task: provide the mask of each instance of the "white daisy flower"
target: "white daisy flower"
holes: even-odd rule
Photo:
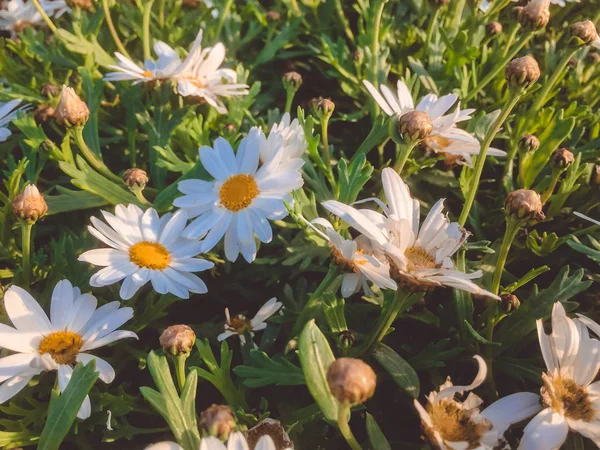
[[[245,437],[241,432],[235,432],[230,435],[227,444],[227,446],[215,437],[208,437],[201,440],[200,450],[250,450]],[[253,450],[277,450],[277,448],[271,437],[267,435],[263,435],[258,441]],[[174,442],[161,442],[147,447],[146,450],[183,450],[183,448]],[[291,448],[283,449],[284,450],[292,450]]]
[[[422,225],[419,227],[420,210],[418,201],[410,196],[408,187],[393,169],[387,168],[382,171],[382,182],[388,205],[374,199],[384,211],[385,215],[369,210],[360,210],[336,201],[327,201],[323,203],[324,207],[370,239],[384,251],[389,261],[391,277],[402,287],[417,292],[431,291],[438,286],[446,286],[498,299],[499,297],[477,286],[472,280],[482,276],[481,270],[468,274],[454,269],[454,264],[450,258],[462,245],[470,234],[457,223],[450,223],[449,219],[442,213],[444,199],[439,200],[431,209]]]
[[[115,52],[115,56],[119,61],[118,65],[108,66],[112,69],[117,70],[107,74],[104,79],[110,81],[118,81],[133,80],[135,84],[157,80],[162,81],[172,78],[183,63],[173,48],[161,41],[154,43],[154,50],[158,57],[156,61],[145,60],[143,69],[119,52]]]
[[[557,450],[563,445],[570,430],[581,434],[600,446],[600,381],[594,382],[600,368],[600,341],[589,336],[588,327],[595,335],[600,336],[600,325],[580,314],[575,320],[568,317],[561,303],[556,302],[552,311],[552,332],[549,336],[545,333],[542,319],[537,321],[538,336],[542,355],[548,371],[542,375],[544,385],[541,390],[542,401],[545,407],[525,428],[518,450]]]
[[[112,248],[97,249],[88,251],[79,256],[78,260],[105,267],[91,277],[90,285],[94,287],[106,286],[124,280],[120,290],[120,297],[125,300],[129,299],[145,284],[150,281],[155,291],[161,294],[171,293],[179,298],[189,298],[189,292],[202,294],[207,292],[206,284],[193,272],[203,271],[213,267],[214,263],[195,257],[201,253],[202,242],[180,237],[187,223],[187,214],[183,211],[178,211],[174,214],[168,213],[159,218],[158,214],[152,207],[144,212],[135,205],[131,204],[127,207],[120,205],[116,206],[114,215],[105,211],[101,211],[108,225],[95,217],[91,218],[92,225],[87,227],[90,233]]]
[[[132,308],[119,308],[120,304],[116,301],[104,305],[97,309],[97,300],[92,294],[81,294],[80,288],[74,288],[68,280],[61,280],[55,287],[52,295],[50,309],[50,320],[37,301],[26,291],[16,286],[10,287],[4,297],[4,304],[7,314],[15,328],[0,323],[0,346],[17,353],[0,359],[0,403],[4,403],[23,389],[34,376],[44,371],[57,370],[58,384],[61,392],[65,390],[73,372],[73,366],[78,362],[85,364],[94,359],[100,380],[106,383],[112,382],[115,376],[115,371],[109,363],[86,352],[125,338],[138,338],[132,331],[116,330],[134,316]],[[87,395],[77,415],[81,420],[91,415],[91,404]]]
[[[273,125],[269,133],[268,137],[262,139],[259,154],[260,162],[264,164],[275,157],[276,153],[281,152],[281,161],[303,157],[308,146],[303,129],[297,118],[290,122],[291,118],[290,113],[285,113],[279,123]]]
[[[235,261],[240,251],[248,262],[252,262],[256,256],[255,234],[262,243],[269,243],[272,238],[272,231],[268,220],[279,220],[288,215],[284,202],[292,202],[291,192],[301,187],[303,182],[300,170],[305,161],[298,158],[281,161],[282,152],[277,152],[275,157],[259,167],[259,153],[260,145],[264,140],[264,135],[261,130],[254,128],[241,142],[236,154],[227,140],[221,137],[216,140],[213,148],[204,146],[199,149],[200,159],[204,167],[215,181],[207,181],[191,179],[180,182],[178,188],[184,195],[174,200],[174,205],[187,211],[189,217],[198,217],[183,231],[183,236],[190,239],[206,236],[202,244],[202,251],[209,251],[225,236],[225,254],[228,260]]]
[[[225,46],[219,42],[213,47],[201,48],[202,30],[200,30],[187,58],[180,66],[175,76],[178,83],[178,91],[180,95],[198,97],[202,98],[220,113],[225,114],[227,110],[220,97],[242,96],[248,94],[248,85],[237,83],[237,74],[233,69],[220,68],[225,58]]]
[[[383,254],[375,256],[374,250],[366,237],[360,236],[353,240],[346,239],[336,232],[330,222],[320,218],[309,222],[301,216],[302,220],[320,236],[328,242],[331,248],[333,261],[344,273],[341,288],[342,296],[346,298],[356,293],[362,288],[364,294],[372,297],[373,293],[366,281],[370,281],[381,289],[397,289],[396,282],[390,278],[390,268]],[[325,229],[325,233],[319,230],[315,225],[320,225]]]
[[[13,37],[24,30],[25,28],[38,25],[44,22],[42,17],[39,13],[32,1],[18,0],[10,0],[5,3],[5,8],[0,10],[0,30],[10,31]],[[48,15],[61,15],[67,8],[65,1],[61,0],[40,0],[40,5]]]
[[[21,102],[21,100],[16,99],[4,103],[0,103],[0,143],[5,141],[13,134],[8,127],[8,125],[16,116],[19,111],[25,110],[28,106],[24,105],[18,108],[17,107]]]
[[[464,401],[455,400],[455,396],[474,389],[481,385],[486,378],[487,368],[483,359],[478,355],[474,356],[479,365],[479,372],[471,384],[466,386],[454,386],[449,378],[440,388],[438,392],[431,392],[427,398],[427,403],[424,408],[416,399],[414,404],[420,416],[424,433],[427,439],[435,450],[453,450],[464,449],[491,450],[510,449],[503,436],[510,425],[524,420],[540,411],[540,397],[530,393],[519,393],[510,395],[499,400],[480,412],[479,406],[483,403],[477,395],[470,393]]]
[[[276,298],[272,298],[263,305],[253,319],[248,319],[243,315],[239,314],[232,319],[229,312],[228,308],[225,309],[226,321],[225,326],[224,324],[225,331],[218,336],[217,340],[222,341],[237,334],[242,344],[245,344],[245,333],[248,332],[252,338],[255,334],[254,331],[259,331],[265,329],[267,326],[266,320],[275,314],[282,307],[282,303],[278,302]]]

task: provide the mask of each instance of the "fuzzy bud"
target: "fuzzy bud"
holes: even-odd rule
[[[533,135],[529,134],[523,136],[519,141],[519,149],[524,153],[534,152],[537,151],[540,145],[539,139]]]
[[[553,167],[560,170],[564,170],[570,166],[574,161],[574,156],[572,152],[565,148],[559,148],[552,153],[550,160]]]
[[[586,20],[579,22],[575,23],[570,26],[570,32],[573,39],[572,39],[571,43],[577,47],[589,45],[593,44],[598,36],[597,30],[594,24],[591,20]]]
[[[58,95],[60,91],[58,87],[56,85],[49,83],[46,84],[44,84],[40,90],[40,94],[44,97],[49,98],[54,97]]]
[[[159,339],[160,344],[163,349],[174,356],[191,353],[190,352],[195,343],[196,336],[193,330],[188,325],[175,325],[167,328],[162,334]]]
[[[314,112],[321,120],[330,118],[335,108],[334,102],[329,99],[318,97],[320,98],[315,98],[310,101],[311,108]]]
[[[137,168],[130,168],[125,171],[123,175],[123,180],[130,190],[143,190],[148,182],[149,180],[147,174],[144,170]]]
[[[48,105],[39,105],[35,110],[33,114],[35,119],[36,123],[43,123],[47,122],[50,118],[54,116],[56,110],[52,106]]]
[[[528,89],[540,78],[540,69],[536,60],[531,56],[528,55],[523,57],[514,59],[506,66],[505,75],[507,82],[512,86],[517,88]]]
[[[501,23],[497,21],[493,21],[488,23],[486,27],[489,34],[492,35],[498,35],[502,33],[503,29],[503,27]]]
[[[355,337],[353,332],[349,330],[345,330],[338,333],[337,337],[337,341],[340,348],[347,349],[351,348],[354,344],[355,340]]]
[[[72,87],[63,86],[61,96],[55,112],[55,118],[58,124],[68,127],[82,126],[87,122],[90,112],[87,106],[75,92]]]
[[[12,203],[13,213],[20,219],[31,223],[35,222],[47,214],[48,208],[46,202],[43,196],[39,191],[36,186],[32,184],[25,187],[22,193],[18,194],[14,199]]]
[[[281,15],[279,12],[272,10],[271,10],[266,13],[266,17],[267,21],[272,22],[277,22],[281,20]]]
[[[532,30],[540,30],[548,24],[550,17],[549,1],[543,0],[531,0],[528,4],[518,11],[518,19],[521,25]]]
[[[500,296],[501,300],[501,305],[503,310],[507,313],[512,312],[518,309],[520,305],[520,301],[519,300],[515,295],[509,294],[503,294]]]
[[[235,417],[230,407],[225,405],[220,405],[214,404],[201,412],[199,425],[200,429],[208,434],[208,435],[216,437],[221,440],[227,440],[230,434],[235,430],[236,424]]]
[[[542,204],[540,195],[532,190],[520,189],[510,193],[505,200],[505,210],[507,214],[521,220],[542,220],[546,218],[542,210]]]
[[[286,90],[290,90],[295,92],[299,89],[302,84],[303,80],[302,76],[297,72],[293,71],[289,71],[284,74],[282,78],[283,83]]]
[[[336,360],[330,365],[327,374],[327,380],[329,388],[334,396],[340,403],[348,405],[355,405],[363,403],[371,397],[374,393],[376,385],[376,375],[372,368],[361,360],[357,359],[344,357]]]
[[[433,124],[428,114],[424,112],[415,110],[404,114],[398,119],[398,128],[400,133],[406,138],[412,141],[418,141],[423,139],[430,135],[433,130]]]

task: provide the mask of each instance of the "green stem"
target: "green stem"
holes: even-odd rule
[[[354,36],[350,27],[350,25],[343,10],[343,8],[341,0],[334,0],[334,4],[338,18],[344,29],[346,36],[350,42],[354,42]]]
[[[286,89],[286,100],[284,112],[289,113],[291,110],[292,105],[295,95],[296,91],[292,89]]]
[[[477,192],[488,150],[494,138],[514,107],[525,91],[520,91],[516,92],[511,90],[509,99],[503,107],[499,116],[490,128],[487,133],[484,140],[481,145],[481,150],[477,158],[475,169],[475,173],[472,178],[472,182],[458,222],[463,227],[467,220]]]
[[[362,450],[362,448],[354,436],[351,430],[348,422],[348,418],[350,413],[350,406],[340,404],[340,407],[338,411],[338,426],[341,433],[347,442],[349,446],[352,450]]]
[[[382,17],[385,4],[387,0],[379,0],[379,1],[376,7],[372,32],[371,53],[371,67],[372,71],[371,76],[371,81],[375,86],[379,86],[378,76],[379,78],[379,37]],[[371,100],[372,108],[372,118],[374,119],[378,111],[378,106],[374,99]]]
[[[71,144],[70,140],[72,135],[70,128],[67,128],[61,147],[62,153],[64,158],[67,163],[74,165],[74,158],[73,153],[71,148]]]
[[[131,190],[141,203],[148,206],[152,206],[152,203],[146,199],[144,195],[143,194],[143,189],[135,189]]]
[[[329,150],[328,137],[328,129],[329,117],[326,115],[324,115],[321,121],[322,135],[323,152],[325,163],[329,171],[331,171],[331,159]]]
[[[148,61],[151,57],[150,34],[150,24],[151,12],[154,0],[147,0],[147,1],[144,7],[143,18],[143,39],[144,59]]]
[[[80,150],[89,163],[99,172],[111,180],[117,183],[122,183],[122,179],[111,172],[109,168],[105,165],[103,161],[96,156],[89,148],[85,142],[83,135],[83,126],[77,126],[72,128],[74,131],[74,139]]]
[[[159,24],[161,29],[164,28],[165,24],[165,0],[160,0],[159,3]]]
[[[503,180],[503,184],[506,192],[511,192],[514,188],[513,176],[514,166],[514,160],[516,156],[518,149],[518,145],[515,143],[511,143],[505,159],[504,171]],[[520,162],[523,162],[522,158]],[[521,166],[519,168],[521,171]]]
[[[510,248],[518,232],[522,226],[522,221],[520,221],[508,216],[506,220],[506,229],[498,256],[493,276],[491,292],[498,295],[500,286],[501,279],[507,259]]]
[[[215,37],[217,40],[220,36],[226,19],[229,14],[230,10],[233,5],[233,0],[227,0],[224,7],[221,15],[220,16],[219,20],[215,33]]]
[[[503,51],[501,55],[505,58],[509,51],[512,46],[517,35],[517,33],[520,28],[520,25],[517,21],[512,28],[509,34]]]
[[[400,175],[402,174],[402,171],[412,151],[418,143],[418,141],[413,141],[403,145],[398,145],[400,152],[400,156],[397,160],[394,166],[394,170]]]
[[[185,364],[186,360],[190,353],[183,353],[185,354],[176,355],[174,359],[175,359],[175,367],[176,375],[180,391],[182,391],[185,384],[186,377],[186,373]]]
[[[33,224],[25,221],[21,221],[22,241],[22,270],[24,285],[29,288],[31,281],[31,252],[32,248],[31,241],[31,233]]]
[[[119,37],[116,29],[112,20],[109,7],[108,0],[102,0],[102,2],[105,18],[106,23],[109,29],[111,35],[116,46],[120,53],[129,59],[131,59],[131,57],[127,51]]]
[[[42,17],[53,34],[57,34],[57,28],[54,24],[41,5],[40,6],[39,0],[32,0],[32,2],[38,12]]]
[[[545,205],[547,201],[548,201],[555,189],[559,179],[563,171],[559,170],[552,170],[551,181],[550,185],[549,186],[544,193],[541,199],[542,205]]]
[[[428,25],[425,42],[424,48],[429,49],[430,44],[432,37],[434,27],[437,23],[439,19],[439,16],[441,11],[441,7],[437,7],[431,20]]]

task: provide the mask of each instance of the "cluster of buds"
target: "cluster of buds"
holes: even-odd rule
[[[542,210],[543,205],[539,194],[532,190],[520,189],[510,193],[505,200],[505,212],[509,216],[522,221],[537,221],[544,220],[545,216]]]
[[[159,339],[161,347],[168,353],[174,356],[190,353],[195,343],[196,336],[193,330],[188,325],[173,325],[164,330]]]
[[[72,87],[63,86],[60,99],[55,111],[54,116],[58,124],[68,127],[77,127],[85,125],[85,124],[89,118],[90,112],[88,107],[75,92]]]
[[[506,66],[505,73],[505,78],[511,87],[519,89],[529,89],[532,85],[536,83],[540,76],[540,69],[536,60],[532,56],[529,55],[514,59]]]
[[[330,365],[327,374],[327,382],[330,390],[333,395],[342,405],[351,406],[363,403],[374,395],[376,384],[376,375],[372,368],[361,360],[357,359],[344,357],[336,360]]]
[[[21,220],[28,223],[34,223],[47,214],[48,208],[46,201],[35,185],[27,185],[23,191],[15,197],[12,203],[12,208],[15,215]]]

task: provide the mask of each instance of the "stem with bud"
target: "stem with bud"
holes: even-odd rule
[[[188,353],[183,353],[178,355],[174,357],[175,361],[175,367],[176,375],[180,391],[182,391],[185,384],[186,377],[185,362],[189,355],[189,351]]]
[[[100,173],[116,183],[121,184],[122,182],[121,178],[112,173],[109,168],[105,165],[103,161],[97,157],[89,148],[85,142],[83,135],[83,126],[75,126],[73,128],[74,132],[73,136],[77,145],[84,156],[91,165]]]
[[[109,7],[108,0],[102,0],[102,2],[105,18],[106,23],[109,29],[111,35],[116,46],[120,53],[129,59],[132,59],[123,44],[119,37],[116,29],[112,20]]]
[[[553,168],[551,176],[551,182],[549,186],[541,197],[542,205],[545,205],[547,201],[548,201],[555,189],[559,180],[560,176],[563,172],[565,170],[561,170],[554,168]]]
[[[506,221],[506,229],[498,255],[492,281],[491,292],[498,295],[499,291],[502,274],[506,263],[508,254],[512,244],[518,232],[523,227],[523,221],[515,218],[511,216],[507,216]]]
[[[350,406],[343,404],[339,404],[338,417],[338,426],[341,433],[345,439],[352,450],[362,450],[362,448],[354,436],[351,430],[349,425],[348,420],[350,413]]]
[[[31,252],[32,248],[31,243],[31,234],[33,223],[24,220],[20,222],[22,234],[22,269],[23,279],[25,286],[29,287],[31,282]]]
[[[418,143],[420,141],[411,141],[406,144],[398,145],[397,160],[393,168],[400,176],[402,173],[402,171],[412,151]]]

